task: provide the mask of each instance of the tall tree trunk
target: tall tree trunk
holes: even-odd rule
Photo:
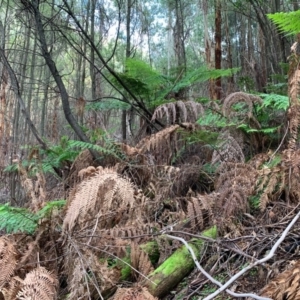
[[[221,22],[222,22],[221,15],[221,0],[215,0],[215,68],[217,69],[221,69],[221,60],[222,56],[221,43],[222,39]],[[215,100],[217,99],[221,99],[221,93],[222,87],[221,82],[221,78],[217,78],[215,82],[215,90],[213,99]]]
[[[37,44],[37,40],[36,36],[34,36],[34,40],[33,43],[34,43],[32,51],[31,60],[29,82],[28,86],[27,105],[27,109],[29,118],[31,118],[31,110],[32,100],[33,84],[34,86],[35,68],[36,52]],[[29,127],[27,123],[25,123],[25,133],[26,143],[28,143],[30,139],[30,134],[31,132]]]
[[[132,1],[133,0],[127,0],[126,15],[126,50],[125,55],[126,59],[130,57],[131,53],[131,28],[130,30],[131,21]],[[124,142],[126,141],[127,137],[127,112],[124,108],[124,110],[122,110],[122,138]]]
[[[225,1],[224,6],[225,4],[224,11],[226,12],[225,17],[225,27],[226,37],[225,35],[226,42],[226,46],[227,52],[226,50],[227,56],[226,58],[227,62],[227,68],[233,68],[232,50],[230,34],[228,15],[227,5]],[[233,76],[229,76],[227,80],[227,85],[226,96],[234,91],[234,78]]]
[[[205,51],[206,63],[208,68],[212,68],[213,66],[213,59],[212,55],[213,51],[212,44],[211,40],[209,36],[208,19],[207,20],[208,10],[208,2],[207,0],[203,0],[200,2],[200,6],[202,9],[203,13],[204,33]],[[214,80],[210,80],[209,83],[209,96],[212,100],[214,97]]]
[[[184,41],[185,43],[184,28],[184,15],[182,3],[182,0],[175,0],[175,15],[176,21],[175,19],[174,34],[174,44],[175,54],[177,62],[177,80],[179,80],[185,75],[186,71],[186,57],[185,48]],[[185,98],[187,93],[186,89],[180,89],[176,95],[175,94],[176,98],[181,100]]]

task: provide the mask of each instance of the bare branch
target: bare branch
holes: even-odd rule
[[[213,283],[221,287],[216,292],[205,298],[202,300],[211,299],[212,299],[221,292],[215,293],[223,288],[222,291],[227,290],[225,291],[232,296],[237,297],[245,297],[243,298],[250,297],[259,300],[272,300],[269,298],[261,297],[257,295],[250,293],[242,293],[244,294],[235,293],[227,289],[226,288],[230,285],[228,284],[224,289],[225,283],[222,287],[222,284],[211,276],[209,273],[204,270],[198,261],[196,256],[193,250],[183,238],[172,236],[174,235],[165,235],[170,238],[181,241],[187,248],[191,255],[199,271],[205,276]],[[230,284],[239,277],[235,276],[237,275],[233,276],[236,277],[234,280],[230,280],[234,277],[232,277],[228,282],[230,281]],[[244,271],[245,269],[241,270]],[[241,273],[240,271],[238,274]]]

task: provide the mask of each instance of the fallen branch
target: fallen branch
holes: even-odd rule
[[[208,300],[213,299],[219,294],[225,290],[230,294],[228,289],[227,291],[228,286],[230,285],[235,281],[242,275],[254,267],[265,262],[269,260],[274,256],[276,251],[279,246],[284,240],[291,229],[300,216],[300,210],[298,213],[293,219],[283,232],[278,240],[274,245],[267,256],[250,264],[232,277],[225,284],[221,285],[217,284],[215,280],[211,282],[213,282],[220,286],[220,288],[215,291],[215,292],[203,299],[204,300]],[[256,297],[252,296],[250,296],[256,299],[262,300],[271,299],[257,296]],[[246,297],[241,294],[239,294],[239,297]],[[206,276],[204,273],[203,274]]]

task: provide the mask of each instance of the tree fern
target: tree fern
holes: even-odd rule
[[[159,105],[166,103],[166,97],[173,93],[176,93],[182,89],[189,87],[196,83],[208,81],[208,80],[226,76],[231,76],[237,72],[240,68],[228,69],[224,70],[210,69],[203,67],[189,71],[182,78],[178,80],[178,75],[174,76],[166,76],[151,68],[151,66],[141,60],[133,59],[126,59],[126,65],[125,72],[118,73],[119,76],[127,86],[134,93],[136,97],[142,100],[149,108],[153,108]],[[121,89],[123,88],[114,78],[110,79]]]
[[[58,200],[52,201],[47,203],[43,208],[36,213],[32,213],[32,212],[25,208],[13,207],[8,204],[4,204],[0,205],[0,230],[4,230],[8,233],[25,232],[23,233],[33,234],[37,228],[40,220],[50,215],[53,209],[60,209],[65,205],[66,201],[64,200]]]

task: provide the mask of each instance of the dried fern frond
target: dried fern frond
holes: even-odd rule
[[[296,263],[289,269],[285,271],[277,276],[268,284],[262,289],[260,294],[262,297],[266,297],[270,298],[274,300],[285,300],[283,299],[292,300],[296,300],[300,299],[300,261],[296,261]]]
[[[159,299],[151,295],[149,291],[144,287],[138,286],[134,286],[136,287],[128,288],[118,288],[118,289],[115,294],[110,300],[157,300]]]
[[[65,266],[65,272],[67,275],[68,288],[70,292],[69,299],[95,299],[102,298],[101,294],[115,286],[119,279],[119,272],[114,268],[109,268],[106,263],[101,263],[98,256],[93,252],[85,248],[84,250],[80,245],[72,243],[70,246],[66,255]]]
[[[140,224],[137,226],[124,226],[120,227],[116,226],[113,228],[105,230],[101,230],[100,233],[105,236],[108,235],[114,238],[128,238],[133,239],[135,238],[140,240],[142,235],[146,235],[153,234],[153,226],[158,226],[158,224],[151,224],[145,223],[147,224]]]
[[[132,184],[127,179],[123,178],[112,169],[106,168],[107,169],[100,170],[92,177],[87,180],[82,182],[79,187],[73,198],[69,199],[70,203],[63,224],[63,230],[72,231],[77,224],[81,225],[86,224],[87,220],[100,218],[104,218],[104,216],[123,209],[131,208],[134,203],[134,189]]]
[[[219,146],[218,149],[214,150],[212,158],[212,164],[215,164],[221,162],[239,162],[241,163],[245,161],[245,157],[243,151],[241,147],[234,137],[230,135],[230,131],[224,131],[224,132],[220,134],[218,138],[219,142]]]
[[[179,125],[172,125],[152,135],[141,140],[136,146],[137,149],[139,149],[140,153],[146,156],[151,156],[151,160],[149,158],[149,164],[165,165],[163,164],[171,165],[172,158],[174,158],[181,150],[185,143],[184,139],[182,137],[184,132],[193,132],[197,129],[197,125],[193,123],[182,123]],[[152,164],[150,161],[152,160]]]
[[[192,101],[177,101],[174,102],[163,104],[157,107],[154,112],[151,121],[159,120],[163,121],[164,117],[166,121],[166,125],[169,125],[181,122],[194,122],[198,119],[200,115],[204,115],[204,111],[203,107],[200,103]]]
[[[2,289],[0,289],[3,294],[5,298],[5,300],[13,300],[17,299],[17,295],[21,288],[23,284],[23,280],[17,276],[13,276],[9,281]]]
[[[226,224],[225,220],[233,218],[243,213],[247,212],[249,208],[248,197],[252,195],[255,189],[255,185],[256,179],[258,175],[257,171],[249,165],[240,163],[235,164],[233,163],[222,163],[217,172],[219,175],[216,180],[215,187],[216,185],[216,190],[219,194],[219,197],[216,197],[215,205],[214,210],[217,221],[221,227]]]
[[[261,174],[260,178],[261,182],[257,189],[257,192],[263,191],[260,197],[260,202],[259,206],[262,211],[266,210],[267,205],[272,199],[272,195],[275,194],[276,190],[280,192],[282,191],[282,189],[285,185],[285,179],[284,172],[279,166],[268,170],[266,166],[263,170],[259,170],[260,175]]]
[[[233,184],[234,183],[248,190],[252,193],[255,187],[255,184],[258,173],[254,168],[247,164],[241,163],[233,163],[227,162],[221,164],[217,171],[218,176],[216,177],[215,186],[216,191],[221,192],[224,188]]]
[[[139,142],[136,146],[136,148],[140,149],[140,152],[146,153],[144,152],[149,151],[152,149],[156,148],[157,143],[161,141],[162,139],[167,137],[171,135],[170,134],[174,133],[180,126],[178,125],[173,125],[162,130],[157,133],[153,134],[149,137],[146,137]]]
[[[135,269],[131,269],[131,272],[134,278],[138,281],[143,278],[144,278],[141,274],[145,276],[154,270],[148,255],[145,251],[143,251],[137,243],[132,242],[131,245],[131,249],[130,256],[131,266]],[[136,272],[137,269],[139,273]]]
[[[21,290],[17,293],[17,299],[24,300],[31,299],[48,300],[52,300],[57,298],[58,281],[55,275],[51,273],[42,267],[39,267],[26,274]]]
[[[262,99],[260,97],[249,94],[242,92],[236,92],[231,94],[226,97],[223,103],[222,111],[224,116],[229,117],[235,115],[242,115],[242,113],[241,112],[235,113],[233,113],[231,109],[234,104],[241,102],[245,102],[248,107],[248,117],[250,118],[252,117],[253,103],[262,103]]]
[[[30,200],[30,204],[31,210],[35,212],[39,210],[45,203],[46,195],[46,180],[43,173],[41,172],[37,172],[36,176],[36,180],[32,179],[29,175],[26,169],[23,167],[21,162],[19,162],[18,169],[20,176],[22,185],[24,188],[28,197]]]
[[[17,261],[17,253],[15,248],[13,244],[7,237],[3,236],[1,237],[0,238],[0,271],[1,269],[0,276],[0,288],[7,284],[13,275],[18,262]]]
[[[220,193],[220,197],[216,198],[214,210],[216,212],[215,215],[220,227],[221,227],[224,219],[228,219],[233,218],[248,211],[249,210],[248,195],[246,190],[237,185],[233,184],[232,186],[229,186]]]
[[[84,150],[78,155],[71,166],[69,175],[66,180],[66,184],[67,184],[71,187],[73,187],[81,181],[81,179],[78,175],[79,172],[84,169],[90,167],[88,166],[93,166],[94,160],[89,150]]]
[[[190,197],[188,204],[187,213],[187,215],[191,223],[191,228],[192,226],[193,231],[198,232],[202,230],[208,226],[212,224],[213,211],[212,209],[214,205],[215,200],[214,198],[215,194],[213,192],[212,194],[206,195],[201,195],[199,194],[195,197]]]

